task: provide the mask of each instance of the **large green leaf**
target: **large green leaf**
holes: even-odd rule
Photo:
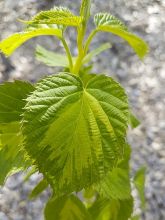
[[[131,197],[130,199],[126,200],[112,200],[101,198],[97,199],[92,206],[88,210],[94,220],[127,220],[130,218],[133,211],[133,198]]]
[[[95,23],[98,31],[101,31],[110,32],[122,38],[128,42],[128,43],[134,50],[140,58],[143,58],[146,54],[148,51],[148,46],[142,39],[135,35],[130,32],[127,28],[120,20],[113,16],[107,13],[100,13],[95,15],[94,20]]]
[[[119,160],[118,163],[117,168],[115,168],[107,174],[105,178],[95,186],[100,195],[104,197],[105,198],[118,200],[119,199],[121,200],[130,199],[131,195],[131,189],[129,173],[129,169],[130,151],[130,147],[127,145],[124,150],[123,159]]]
[[[125,199],[129,199],[131,196],[131,189],[129,176],[129,172],[126,170],[119,168],[115,168],[110,172],[109,172],[102,182],[101,182],[97,188],[100,194],[104,196],[105,198],[116,199],[121,199],[121,200]]]
[[[69,195],[71,196],[67,196],[61,197],[57,199],[54,197],[51,198],[48,202],[45,209],[45,220],[90,220],[91,218],[85,207],[81,201],[75,196],[73,195]]]
[[[21,81],[17,81],[13,82],[5,82],[5,83],[0,85],[0,123],[6,123],[14,121],[17,121],[21,119],[21,115],[23,112],[23,107],[24,107],[26,102],[25,99],[27,97],[27,93],[28,94],[34,90],[34,87],[29,83]]]
[[[24,32],[16,33],[1,41],[0,44],[0,51],[2,51],[5,55],[9,56],[20,46],[28,40],[35,37],[46,35],[51,35],[56,36],[60,38],[62,37],[62,30],[49,27],[50,26],[42,27],[42,24],[41,26],[33,27],[33,28],[31,27],[25,30]]]
[[[33,93],[27,100],[26,111],[24,115],[23,132],[25,136],[26,149],[35,160],[40,169],[53,185],[55,184],[56,194],[81,190],[82,188],[91,184],[99,180],[104,177],[108,170],[112,169],[115,165],[118,158],[122,155],[125,144],[125,138],[128,120],[129,120],[127,97],[122,87],[110,77],[102,75],[95,75],[84,85],[81,79],[77,76],[67,73],[60,73],[46,78],[37,84],[36,89]]]
[[[48,11],[42,11],[36,15],[29,21],[23,21],[24,23],[31,24],[53,24],[69,26],[78,26],[80,25],[82,21],[82,17],[78,16],[76,16],[68,9],[64,7],[54,7],[54,8]]]

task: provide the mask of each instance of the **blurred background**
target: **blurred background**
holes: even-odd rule
[[[130,28],[133,32],[140,36],[147,41],[150,47],[150,52],[143,62],[139,60],[127,44],[118,38],[106,33],[97,35],[91,47],[96,48],[100,43],[111,42],[113,47],[95,59],[94,71],[99,73],[102,72],[114,77],[126,88],[129,97],[130,103],[136,115],[141,120],[141,125],[133,131],[129,131],[129,141],[132,147],[132,156],[131,165],[134,172],[142,165],[147,166],[146,185],[146,195],[147,203],[146,212],[142,214],[142,220],[165,220],[165,120],[165,0],[106,0],[102,1],[98,0],[93,0],[92,10],[92,14],[99,12],[109,12],[123,20]],[[29,182],[23,183],[23,174],[18,174],[9,178],[3,188],[0,188],[0,220],[43,220],[42,213],[43,203],[47,198],[47,192],[43,193],[40,198],[34,201],[29,201],[27,197],[30,191],[41,178],[39,175],[32,175]],[[58,72],[57,68],[50,68],[42,64],[35,60],[35,48],[38,43],[48,49],[61,51],[61,46],[55,38],[51,37],[41,37],[28,41],[8,59],[0,54],[0,82],[7,80],[19,79],[28,80],[34,82],[46,75]],[[22,25],[16,20],[19,18],[28,19],[38,11],[48,9],[56,5],[68,6],[73,11],[77,14],[80,1],[70,0],[0,0],[0,40],[17,31],[21,31]],[[72,53],[76,55],[74,48],[75,43],[74,30],[70,28],[68,32],[68,40],[72,46]],[[137,201],[136,208],[136,214],[141,213]],[[93,27],[92,19],[89,28]]]

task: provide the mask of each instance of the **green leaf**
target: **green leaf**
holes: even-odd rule
[[[95,49],[85,56],[82,63],[84,64],[90,62],[92,59],[94,57],[106,50],[110,48],[111,48],[111,44],[110,43],[106,43],[104,44],[103,44],[99,47]]]
[[[122,38],[128,42],[128,43],[134,50],[140,58],[143,58],[146,54],[148,51],[148,45],[142,39],[135,35],[130,32],[127,28],[120,20],[113,16],[107,13],[100,13],[95,15],[94,20],[96,26],[98,31],[101,31],[110,32]]]
[[[6,123],[14,121],[17,121],[21,120],[21,116],[23,112],[23,108],[24,108],[26,102],[25,99],[27,97],[27,93],[28,94],[34,90],[34,87],[29,83],[21,81],[16,81],[12,82],[5,82],[5,83],[0,85],[0,123]]]
[[[144,167],[140,168],[136,173],[134,179],[134,183],[137,190],[139,194],[139,196],[141,203],[141,208],[144,209],[145,209],[145,178],[146,168]]]
[[[57,66],[62,67],[67,67],[69,66],[68,59],[65,55],[63,55],[49,51],[42,47],[38,45],[36,49],[36,56],[37,60],[38,60],[49,66],[53,67]]]
[[[20,129],[20,125],[19,120],[23,119],[21,116],[26,102],[25,100],[30,93],[34,90],[34,87],[29,83],[18,81],[13,82],[7,82],[1,85],[0,86],[0,185],[4,184],[6,178],[10,175],[21,170],[26,168],[29,164],[28,159],[27,161],[26,155],[22,148],[23,142],[23,138]]]
[[[80,15],[86,20],[84,21],[88,21],[88,20],[90,17],[90,12],[91,4],[91,0],[82,0],[80,11]]]
[[[44,28],[36,27],[38,28],[31,28],[24,31],[25,32],[16,33],[1,41],[0,44],[0,51],[4,53],[5,55],[9,56],[19,47],[28,40],[35,37],[46,35],[52,35],[61,38],[62,36],[62,31],[59,29],[49,28],[48,26]]]
[[[69,26],[79,26],[82,22],[82,17],[78,16],[76,16],[68,9],[64,7],[54,7],[54,8],[48,11],[42,11],[36,15],[29,21],[23,21],[24,23],[29,24],[53,24]]]
[[[77,197],[73,195],[68,195],[70,196],[59,197],[61,198],[56,199],[56,197],[52,197],[48,202],[45,209],[45,220],[91,220],[91,218],[84,205]]]
[[[135,115],[131,112],[130,113],[130,124],[132,128],[135,128],[139,126],[140,124],[140,122]]]
[[[129,170],[118,168],[114,168],[111,172],[110,171],[104,179],[96,188],[99,192],[99,194],[105,198],[114,199],[122,199],[120,200],[129,199],[131,196],[131,189],[129,175]]]
[[[126,200],[110,200],[102,198],[97,199],[93,205],[88,210],[94,220],[128,220],[130,217],[133,211],[133,198],[131,197],[130,199]]]
[[[35,159],[37,165],[47,178],[51,185],[55,185],[56,195],[75,191],[79,191],[104,177],[108,170],[112,169],[115,165],[117,160],[122,156],[125,143],[125,138],[129,116],[128,111],[128,106],[127,97],[122,87],[110,77],[102,75],[94,75],[85,86],[79,77],[68,73],[61,73],[46,78],[37,84],[36,89],[28,98],[26,108],[24,115],[23,132],[25,136],[26,149],[31,157]]]
[[[25,160],[25,155],[23,149],[22,151],[22,146],[23,138],[20,132],[20,124],[17,122],[10,122],[12,123],[4,124],[0,124],[0,185],[3,185],[5,181],[8,176],[13,174],[17,172],[26,168],[27,163]]]
[[[39,193],[40,195],[48,186],[49,185],[47,181],[45,180],[47,179],[42,179],[35,187],[32,191],[29,196],[30,199],[35,199],[38,195],[39,197]]]

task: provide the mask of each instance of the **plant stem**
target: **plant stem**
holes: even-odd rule
[[[89,49],[89,46],[93,38],[96,34],[98,32],[96,28],[95,30],[92,31],[87,40],[85,44],[84,53],[86,55]]]
[[[73,65],[72,56],[69,48],[64,38],[61,38],[61,40],[65,49],[68,59],[69,63],[70,71],[72,71]]]

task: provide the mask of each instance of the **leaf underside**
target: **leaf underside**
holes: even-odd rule
[[[47,50],[41,46],[38,45],[36,49],[36,56],[37,60],[38,60],[44,63],[49,66],[53,67],[57,66],[62,67],[68,67],[69,65],[68,58],[64,55],[52,52],[48,50]]]
[[[43,172],[53,186],[55,185],[56,194],[65,193],[75,191],[80,191],[82,188],[100,180],[108,171],[114,167],[118,158],[122,155],[125,144],[125,137],[128,120],[128,105],[127,98],[124,91],[119,84],[115,82],[112,78],[102,75],[93,75],[85,87],[81,79],[77,76],[66,73],[59,74],[48,77],[37,84],[36,89],[33,93],[27,100],[26,110],[24,114],[23,132],[25,136],[26,148],[28,152],[35,160],[41,172]]]

